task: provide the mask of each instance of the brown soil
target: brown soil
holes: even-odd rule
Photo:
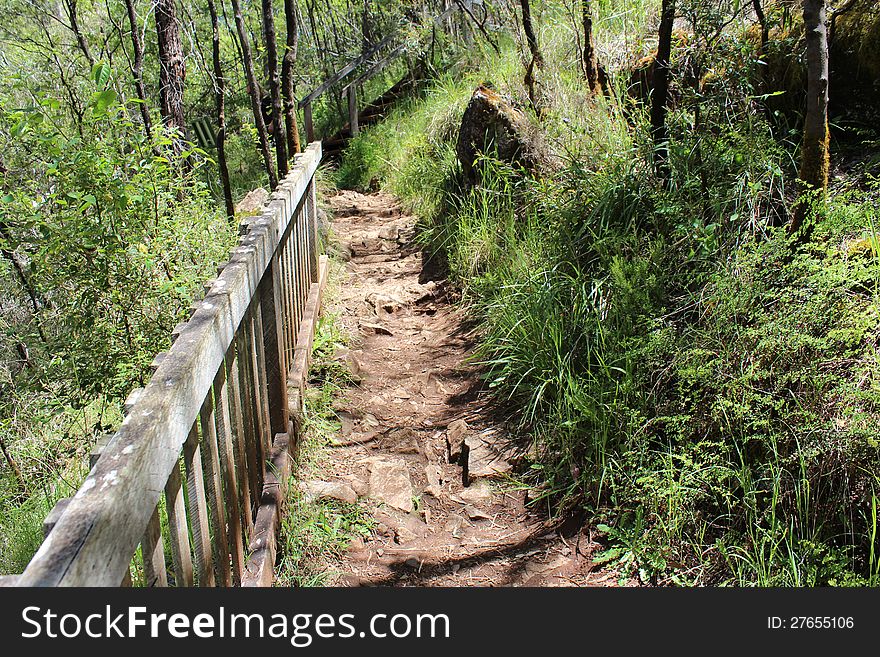
[[[455,292],[444,280],[420,284],[421,254],[412,244],[415,218],[404,214],[393,197],[383,193],[367,195],[344,191],[329,199],[335,215],[331,231],[346,260],[347,271],[333,309],[353,337],[351,347],[336,354],[348,363],[357,385],[345,390],[334,403],[343,427],[331,450],[329,481],[311,483],[331,496],[358,497],[375,517],[375,530],[368,540],[357,539],[334,566],[340,574],[334,583],[343,586],[615,586],[615,574],[592,572],[590,556],[595,547],[586,531],[577,526],[567,531],[554,525],[538,510],[526,505],[528,492],[514,488],[509,477],[516,455],[504,425],[489,412],[476,367],[466,360],[474,348],[474,335],[461,310],[453,304]]]

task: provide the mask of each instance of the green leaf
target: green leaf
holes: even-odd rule
[[[105,62],[100,62],[95,64],[92,70],[92,78],[97,88],[102,89],[106,89],[107,83],[109,82],[111,74],[111,68],[109,64]]]
[[[594,555],[591,562],[596,565],[600,565],[612,561],[621,557],[625,552],[625,550],[621,548],[613,548],[606,551]]]
[[[10,133],[11,137],[16,138],[22,135],[27,127],[28,123],[26,119],[22,118],[13,128]]]
[[[117,95],[115,91],[111,90],[104,90],[104,91],[97,93],[93,96],[93,111],[94,115],[99,115],[106,114],[109,107],[116,101]]]

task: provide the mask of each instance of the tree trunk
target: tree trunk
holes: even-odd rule
[[[586,77],[590,90],[593,95],[598,95],[603,91],[593,33],[592,4],[591,0],[582,0],[582,11],[584,34],[583,64]]]
[[[178,22],[174,0],[156,0],[154,13],[157,30],[157,38],[160,67],[160,111],[165,127],[179,131],[174,138],[174,152],[180,154],[183,150],[183,138],[186,132],[183,105],[185,66]]]
[[[654,161],[656,174],[664,186],[668,185],[670,176],[669,163],[669,154],[667,118],[669,97],[673,26],[675,18],[675,0],[663,0],[659,36],[658,50],[654,67],[654,78],[651,113],[651,123],[654,146]]]
[[[255,77],[253,65],[253,59],[239,0],[231,0],[242,53],[242,60],[253,114],[260,143],[260,148],[269,180],[270,187],[273,191],[278,185],[278,181],[271,155],[265,123],[261,109],[260,89]]]
[[[522,12],[522,22],[531,56],[531,60],[527,67],[524,81],[527,88],[531,105],[534,110],[538,113],[538,107],[535,86],[535,78],[534,73],[535,69],[543,67],[543,59],[533,27],[530,9],[529,0],[520,0]]]
[[[277,64],[278,60],[272,0],[262,0],[262,13],[263,31],[266,49],[267,72],[272,102],[272,116],[273,134],[275,143],[278,177],[283,178],[288,174],[288,167],[287,141],[281,94]]]
[[[284,101],[284,109],[285,129],[287,137],[289,154],[301,153],[301,147],[297,122],[297,104],[293,74],[297,56],[298,40],[298,28],[297,9],[295,0],[285,0],[286,36],[286,48],[282,63],[282,81]]]
[[[753,7],[758,21],[761,28],[761,47],[760,54],[762,55],[766,52],[766,48],[769,41],[769,24],[761,3],[761,0],[753,0]]]
[[[807,45],[807,105],[801,157],[800,178],[802,182],[802,191],[819,190],[823,192],[827,190],[830,164],[828,112],[829,96],[829,56],[827,26],[827,9],[825,0],[803,0],[803,15]],[[792,232],[799,230],[807,216],[809,205],[801,200],[797,204],[791,226]]]
[[[152,125],[143,79],[143,60],[144,52],[137,24],[137,18],[134,5],[134,0],[125,0],[130,27],[133,50],[132,72],[139,101],[139,108],[148,142],[152,139]]]
[[[218,19],[213,0],[207,0],[212,26],[212,49],[213,69],[215,81],[215,100],[218,126],[216,143],[218,158],[218,165],[224,197],[226,213],[230,221],[235,222],[235,212],[228,169],[225,152],[226,128],[225,115],[225,81],[221,63],[220,38]]]

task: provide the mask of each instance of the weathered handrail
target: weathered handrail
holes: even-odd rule
[[[154,360],[155,371],[148,385],[130,398],[124,423],[104,448],[79,490],[66,504],[37,553],[16,583],[22,586],[116,586],[129,582],[130,564],[140,544],[146,585],[254,585],[271,583],[275,533],[286,480],[289,446],[296,442],[290,407],[299,403],[326,271],[326,258],[319,257],[314,174],[321,160],[321,143],[313,143],[301,154],[260,215],[242,224],[242,240],[189,319],[175,330],[176,338],[168,352]],[[171,556],[170,567],[166,562],[166,545]]]

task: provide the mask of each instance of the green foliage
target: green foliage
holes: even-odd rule
[[[0,100],[0,142],[3,146],[3,195],[0,201],[0,289],[14,303],[0,307],[0,426],[11,457],[24,475],[23,483],[4,471],[0,496],[10,516],[25,518],[2,549],[3,568],[21,567],[41,535],[37,517],[58,497],[56,481],[73,488],[85,474],[79,466],[97,435],[112,428],[120,419],[118,409],[130,390],[146,382],[153,355],[169,346],[171,328],[183,318],[191,299],[234,243],[235,233],[201,180],[205,154],[192,152],[193,170],[181,170],[181,162],[169,159],[170,135],[158,134],[149,142],[109,84],[113,74],[106,64],[96,64],[89,82],[93,88],[78,126],[69,125],[63,103],[54,94],[31,94],[31,102],[20,107],[15,101],[27,81],[12,80]]]
[[[838,195],[822,211],[809,246],[799,248],[778,225],[787,221],[787,183],[796,176],[793,151],[775,135],[736,60],[750,57],[751,47],[724,33],[714,49],[695,39],[682,54],[713,74],[712,80],[684,92],[670,119],[672,183],[667,190],[654,184],[649,129],[638,111],[630,127],[600,100],[585,110],[582,82],[562,65],[543,78],[548,107],[541,128],[555,145],[560,165],[532,176],[485,156],[481,186],[462,190],[454,157],[455,120],[475,82],[486,80],[480,70],[465,72],[461,86],[443,82],[353,142],[341,169],[341,182],[362,185],[375,178],[422,212],[425,244],[444,253],[482,332],[477,354],[489,385],[532,443],[520,477],[538,486],[559,511],[574,507],[587,510],[598,523],[609,547],[597,559],[647,583],[799,586],[877,584],[875,478],[879,449],[871,430],[878,420],[876,337],[880,324],[875,189]],[[491,78],[502,91],[523,100],[518,72]],[[567,46],[546,26],[542,35],[551,59],[563,61]],[[484,67],[507,73],[506,56]],[[722,18],[698,15],[699,26]],[[369,171],[369,180],[350,176],[356,170]]]

